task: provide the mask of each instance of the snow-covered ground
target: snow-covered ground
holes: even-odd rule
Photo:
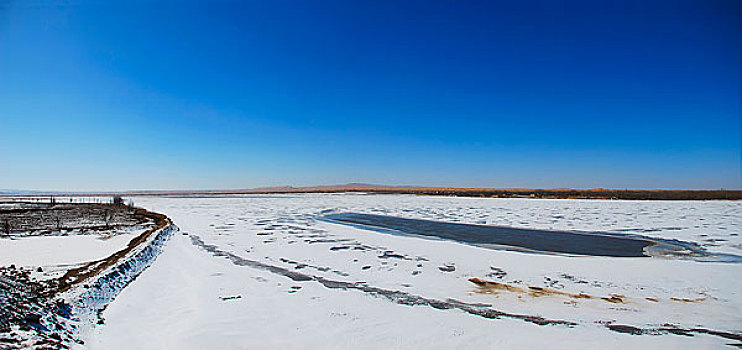
[[[116,230],[106,231],[94,234],[72,234],[67,236],[55,235],[24,237],[15,237],[11,239],[0,239],[0,266],[16,265],[35,268],[40,266],[49,269],[69,266],[105,258],[126,246],[133,237],[145,230],[141,227],[130,227]]]
[[[733,338],[742,332],[742,264],[649,258],[569,257],[487,249],[453,242],[391,234],[322,220],[327,213],[354,212],[453,222],[547,229],[625,233],[695,242],[712,252],[742,255],[742,203],[722,201],[697,202],[498,199],[337,194],[310,194],[173,198],[136,198],[136,204],[169,216],[182,232],[174,234],[155,263],[130,284],[104,311],[105,324],[95,328],[85,345],[92,349],[242,349],[246,348],[333,349],[363,348],[444,349],[468,347],[581,348],[716,348],[741,342]],[[484,289],[468,281],[473,277],[500,283]],[[640,331],[651,334],[631,335]]]

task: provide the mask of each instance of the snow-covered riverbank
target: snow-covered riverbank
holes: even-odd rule
[[[493,250],[447,241],[388,234],[324,221],[320,217],[333,212],[356,212],[465,223],[502,225],[528,228],[631,233],[697,243],[713,253],[740,254],[742,204],[737,202],[651,202],[503,199],[361,195],[286,195],[282,196],[237,196],[218,198],[139,198],[136,204],[167,214],[184,232],[175,234],[155,263],[119,295],[103,313],[106,322],[87,339],[89,348],[107,349],[270,348],[447,348],[467,346],[511,346],[563,348],[586,347],[720,347],[741,342],[733,338],[742,331],[741,265],[654,258],[569,257]],[[505,288],[483,288],[468,281],[473,278],[489,280]]]

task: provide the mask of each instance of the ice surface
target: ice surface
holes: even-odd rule
[[[96,328],[86,343],[92,349],[227,349],[284,347],[290,349],[405,348],[445,349],[467,347],[629,348],[723,347],[740,341],[712,335],[633,335],[609,330],[605,324],[626,325],[647,330],[662,328],[706,329],[739,334],[742,329],[741,264],[648,258],[569,257],[494,250],[452,242],[389,234],[328,222],[321,218],[328,213],[354,212],[463,223],[499,225],[524,228],[633,233],[653,237],[694,242],[716,253],[740,254],[742,203],[721,201],[693,202],[504,199],[328,194],[274,196],[235,196],[191,198],[137,198],[137,204],[168,215],[183,231],[174,235],[159,258],[116,298],[103,313],[105,324]],[[507,289],[484,289],[468,281],[474,277],[507,285]],[[466,308],[501,312],[503,316],[494,319],[468,312]],[[529,316],[574,324],[537,325],[539,321],[511,316]]]
[[[341,213],[325,216],[325,218],[338,222],[359,225],[363,228],[379,228],[396,231],[403,234],[444,239],[481,246],[502,246],[509,249],[546,253],[558,253],[578,255],[624,257],[646,257],[644,249],[655,243],[645,238],[626,236],[550,230],[539,230],[487,225],[477,225],[395,217],[383,215],[351,213]]]

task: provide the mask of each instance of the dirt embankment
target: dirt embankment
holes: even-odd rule
[[[159,230],[164,228],[171,223],[170,219],[165,215],[148,211],[140,208],[136,208],[134,214],[136,216],[143,217],[154,222],[154,226],[148,229],[130,241],[126,247],[103,259],[90,262],[80,267],[69,270],[59,280],[59,291],[63,292],[68,290],[74,286],[97,274],[107,268],[113,265],[138,246],[146,241],[151,235]]]
[[[79,235],[92,230],[106,230],[122,226],[140,225],[144,231],[129,241],[125,247],[105,258],[86,263],[81,266],[67,270],[65,274],[58,278],[39,280],[32,276],[32,271],[43,272],[41,267],[18,267],[14,266],[0,267],[0,349],[67,349],[71,343],[82,343],[74,331],[73,306],[60,294],[74,287],[95,279],[109,267],[119,264],[133,251],[141,253],[140,247],[150,241],[150,237],[171,225],[171,221],[165,215],[123,205],[105,204],[64,204],[42,206],[31,208],[0,210],[0,223],[11,222],[15,226],[3,233],[13,236],[56,234],[54,227],[64,227],[63,230],[75,230]],[[123,265],[132,265],[127,260]]]

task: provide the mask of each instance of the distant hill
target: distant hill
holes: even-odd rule
[[[550,198],[573,199],[611,199],[634,200],[742,200],[742,190],[656,190],[634,189],[607,189],[603,188],[589,189],[570,189],[566,188],[550,189],[537,189],[515,188],[506,189],[488,188],[421,187],[415,186],[397,186],[357,183],[309,186],[306,187],[277,186],[229,190],[189,190],[155,191],[97,192],[73,193],[7,190],[0,195],[15,195],[38,196],[58,195],[81,196],[108,196],[115,195],[128,196],[161,195],[219,195],[242,194],[280,194],[303,193],[337,193],[400,194],[450,196],[493,198]]]
[[[47,193],[46,192],[38,191],[24,190],[4,189],[0,189],[0,195],[31,195],[43,193]]]

